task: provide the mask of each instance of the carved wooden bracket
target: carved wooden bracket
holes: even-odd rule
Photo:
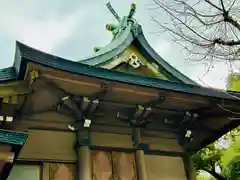
[[[39,72],[35,70],[34,70],[30,72],[29,75],[30,80],[30,84],[31,86],[33,82],[38,78],[39,78]]]

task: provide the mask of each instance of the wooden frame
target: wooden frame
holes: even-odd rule
[[[121,153],[119,152],[126,153],[132,153],[134,157],[133,156],[134,162],[133,170],[134,168],[135,172],[134,170],[134,176],[137,180],[138,179],[137,174],[138,174],[136,166],[136,156],[135,152],[137,152],[133,149],[123,148],[114,148],[104,147],[94,146],[90,146],[90,150],[94,151],[98,152],[96,151],[101,151],[107,153],[111,153],[111,166],[113,175],[115,174],[114,172],[115,168],[115,163],[113,162],[115,162],[114,158],[116,154],[114,156],[114,153]],[[94,166],[94,165],[93,162],[91,167],[93,170]]]
[[[144,155],[157,155],[173,157],[180,157],[182,159],[184,166],[184,172],[185,170],[187,180],[190,180],[191,175],[190,168],[190,164],[188,156],[190,156],[187,153],[181,152],[168,151],[156,150],[145,150],[144,153]],[[111,151],[120,152],[124,152],[128,153],[130,152],[134,153],[136,159],[136,155],[135,155],[137,148],[123,148],[113,147],[95,146],[91,145],[90,148],[90,150],[96,150],[108,152],[113,152]],[[137,172],[137,169],[136,170]]]
[[[28,161],[16,160],[16,161],[13,166],[19,165],[20,166],[38,166],[38,172],[39,176],[38,176],[37,180],[43,180],[43,163],[39,161]]]

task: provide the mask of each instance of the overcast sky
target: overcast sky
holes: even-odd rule
[[[111,41],[111,33],[105,30],[105,23],[115,23],[115,19],[108,10],[105,5],[107,1],[101,0],[70,0],[20,0],[0,0],[0,51],[1,53],[0,68],[12,66],[14,58],[15,46],[16,40],[24,43],[37,49],[50,53],[75,61],[80,60],[87,56],[91,55],[94,46],[103,46],[107,44]],[[137,5],[136,18],[143,27],[144,33],[151,46],[169,63],[186,75],[196,81],[204,75],[205,66],[200,64],[191,64],[186,62],[184,53],[175,45],[173,45],[169,38],[164,35],[156,36],[154,32],[158,30],[156,25],[150,20],[151,12],[148,8],[152,2],[151,0],[138,0]],[[224,63],[217,63],[214,67],[202,80],[205,84],[218,88],[225,88],[227,79],[228,69]],[[120,16],[127,15],[129,11],[132,0],[111,0],[112,4]],[[164,15],[160,17],[164,18]]]

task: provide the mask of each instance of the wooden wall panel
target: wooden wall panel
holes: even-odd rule
[[[65,132],[54,131],[36,130],[31,130],[28,139],[22,149],[19,156],[19,159],[26,160],[30,159],[35,160],[50,160],[65,161],[72,162],[76,160],[76,154],[74,150],[75,137],[75,133]]]
[[[76,169],[74,165],[72,164],[56,163],[50,163],[49,178],[49,180],[73,180],[77,179],[75,178],[76,174]]]
[[[117,147],[128,148],[132,148],[132,140],[130,135],[114,134],[109,133],[105,133],[91,132],[92,144],[97,146],[114,147],[119,148]]]
[[[134,153],[116,152],[112,152],[113,165],[114,179],[115,180],[135,180],[137,179],[136,175],[135,158]]]
[[[110,152],[98,151],[92,151],[92,166],[93,180],[113,180],[112,160],[111,154]]]
[[[177,139],[170,139],[160,138],[146,137],[142,137],[143,144],[144,143],[150,144],[149,145],[150,149],[155,150],[169,151],[178,152],[183,152],[183,150],[181,146],[179,144]]]
[[[169,131],[165,131],[159,130],[160,131],[155,130],[151,130],[142,128],[141,131],[141,135],[144,137],[151,137],[160,138],[173,139],[177,139],[179,138],[179,134],[178,134],[174,132]],[[148,128],[153,129],[155,128],[156,130],[156,127],[157,129],[156,124],[152,124],[150,123],[147,127]],[[162,126],[159,127],[162,128]]]
[[[155,155],[145,155],[145,157],[146,167],[148,180],[186,180],[186,175],[183,161],[181,157],[159,156]]]
[[[40,168],[41,170],[40,166],[36,165],[14,165],[12,170],[8,178],[6,179],[9,180],[40,180]]]
[[[38,121],[49,122],[60,122],[65,123],[69,122],[67,123],[75,122],[75,119],[69,117],[61,114],[57,112],[55,111],[57,110],[53,110],[53,111],[44,112],[37,114],[37,113],[27,117],[29,118],[29,119]]]
[[[93,180],[136,180],[137,178],[136,176],[135,159],[134,153],[116,152],[93,151],[92,151],[93,176]]]

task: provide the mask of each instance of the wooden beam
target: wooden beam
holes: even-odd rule
[[[16,82],[11,82],[3,84],[0,84],[0,97],[4,98],[5,97],[15,97],[13,96],[23,95],[31,93],[31,88],[29,87],[29,83],[26,81],[14,81]],[[15,99],[14,100],[15,102]]]
[[[147,176],[146,167],[145,161],[144,150],[142,149],[137,149],[136,152],[136,164],[138,175],[138,179],[141,180],[147,180]],[[135,133],[136,138],[136,142],[137,144],[141,144],[142,142],[140,130],[140,128],[136,128],[136,135]]]
[[[8,163],[12,163],[15,155],[13,152],[0,152],[0,161],[3,161]]]
[[[50,174],[49,176],[50,172],[50,163],[46,162],[44,162],[43,165],[43,170],[42,174],[43,172],[42,176],[43,178],[41,179],[46,180],[50,180]]]
[[[114,83],[114,84],[107,81],[93,79],[89,79],[85,80],[86,78],[82,79],[84,80],[78,79],[82,77],[79,76],[78,78],[69,78],[63,77],[64,72],[62,72],[61,75],[58,73],[60,75],[42,74],[40,75],[44,77],[50,79],[54,81],[57,81],[65,83],[69,83],[94,88],[98,93],[100,89],[101,91],[101,85],[104,83],[108,84],[112,86],[111,90],[112,92],[123,93],[131,94],[137,95],[143,97],[151,99],[149,100],[155,99],[159,97],[159,93],[162,94],[168,98],[166,99],[171,99],[179,101],[192,103],[203,104],[208,105],[209,101],[199,96],[180,93],[170,92],[166,93],[166,91],[162,90],[151,89],[151,90],[148,88],[136,87],[132,85],[128,85],[120,83]],[[52,73],[49,69],[48,73]],[[193,97],[195,98],[189,98],[189,96]]]

